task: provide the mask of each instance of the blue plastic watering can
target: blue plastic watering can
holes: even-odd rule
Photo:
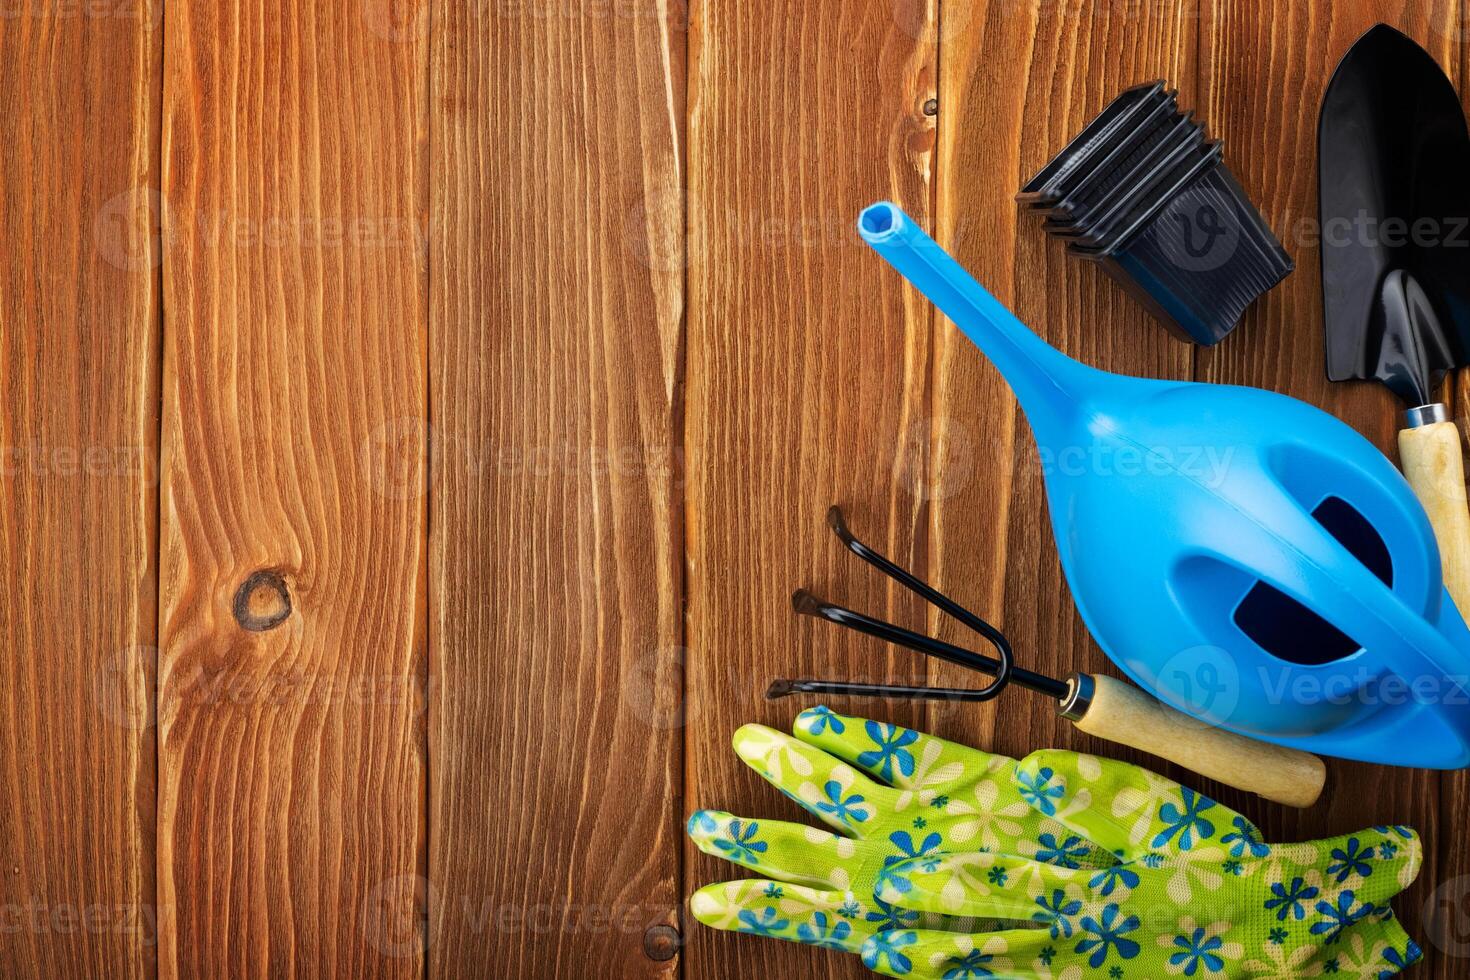
[[[1297,399],[1255,388],[1133,378],[1100,371],[1068,358],[1037,337],[894,204],[867,207],[858,221],[861,236],[947,315],[995,363],[1018,397],[1041,451],[1053,526],[1063,567],[1081,616],[1104,651],[1128,676],[1161,699],[1204,720],[1271,742],[1340,757],[1433,769],[1470,766],[1470,631],[1443,587],[1438,549],[1427,517],[1402,475],[1378,449],[1342,421]]]

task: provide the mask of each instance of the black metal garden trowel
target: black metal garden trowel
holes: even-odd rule
[[[1326,92],[1319,123],[1320,206],[1327,370],[1330,380],[1375,379],[1390,387],[1407,405],[1407,424],[1399,439],[1403,469],[1434,525],[1443,560],[1446,586],[1462,612],[1470,614],[1470,523],[1459,429],[1434,394],[1447,372],[1467,363],[1470,337],[1470,138],[1456,89],[1432,56],[1413,40],[1381,23],[1358,40],[1341,62]]]

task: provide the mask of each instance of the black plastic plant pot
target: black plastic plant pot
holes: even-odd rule
[[[1016,200],[1043,217],[1043,229],[1067,243],[1068,251],[1099,264],[1177,337],[1206,346],[1218,343],[1236,327],[1248,306],[1292,272],[1295,265],[1223,163],[1223,144],[1207,139],[1203,125],[1177,106],[1177,93],[1156,82],[1134,87],[1116,98],[1023,188]]]
[[[1116,147],[1087,171],[1078,174],[1075,179],[1067,182],[1068,190],[1065,196],[1049,206],[1035,205],[1031,208],[1047,218],[1062,221],[1080,219],[1090,214],[1122,185],[1129,185],[1136,181],[1138,172],[1159,152],[1164,152],[1184,136],[1181,126],[1187,119],[1179,114],[1174,93],[1169,93],[1168,97],[1150,110]]]
[[[1124,140],[1134,135],[1140,122],[1153,107],[1171,97],[1165,93],[1164,82],[1158,81],[1137,86],[1122,93],[1085,127],[1081,134],[1074,139],[1023,187],[1016,199],[1022,204],[1048,206],[1061,200]]]
[[[1062,234],[1048,224],[1043,228],[1080,246],[1105,248],[1119,242],[1165,205],[1171,196],[1220,159],[1219,143],[1205,143],[1202,129],[1195,127],[1189,137],[1153,163],[1135,186],[1123,188],[1101,212],[1078,223],[1070,233]]]
[[[1118,245],[1099,250],[1071,249],[1080,256],[1097,262],[1177,337],[1204,346],[1216,345],[1235,329],[1248,307],[1292,272],[1295,265],[1251,204],[1228,168],[1220,164],[1206,170],[1172,196],[1163,207]]]

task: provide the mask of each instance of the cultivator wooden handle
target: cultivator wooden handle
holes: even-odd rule
[[[1185,714],[1154,699],[1128,683],[1110,677],[1077,674],[1070,679],[1076,694],[1063,704],[1062,713],[1084,732],[1167,759],[1206,777],[1292,807],[1305,808],[1316,802],[1325,786],[1326,767],[1316,755],[1248,738]]]

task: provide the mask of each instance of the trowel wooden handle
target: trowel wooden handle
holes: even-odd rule
[[[1322,760],[1311,754],[1258,741],[1221,729],[1162,704],[1131,685],[1107,676],[1093,676],[1094,688],[1091,705],[1075,725],[1084,732],[1164,758],[1209,778],[1292,807],[1305,808],[1319,799],[1327,774]]]
[[[1458,426],[1451,420],[1403,430],[1399,435],[1400,456],[1405,474],[1428,514],[1440,547],[1445,585],[1461,613],[1470,616],[1470,509],[1468,509],[1462,449]]]

